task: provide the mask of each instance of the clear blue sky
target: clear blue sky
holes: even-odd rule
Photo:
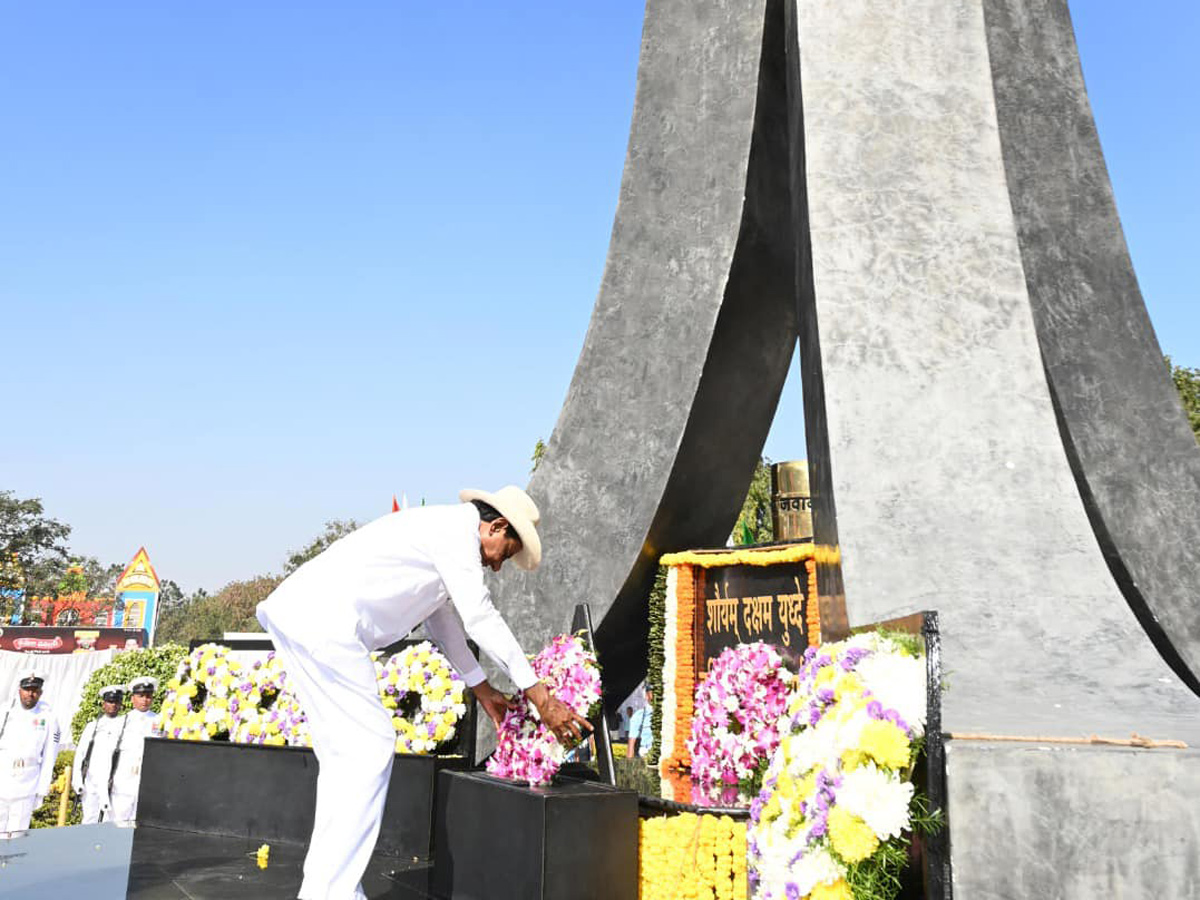
[[[643,8],[642,1],[179,4],[174,2],[5,2],[0,49],[0,301],[4,354],[0,366],[6,433],[0,445],[0,488],[43,498],[50,514],[74,526],[73,550],[120,562],[145,543],[159,572],[190,590],[273,570],[333,517],[371,518],[387,511],[393,493],[442,503],[464,485],[525,484],[533,441],[550,435],[585,332],[605,259],[628,135]],[[1088,86],[1132,256],[1161,344],[1181,364],[1200,367],[1200,320],[1190,268],[1198,233],[1200,130],[1195,113],[1200,6],[1185,2],[1086,0],[1073,9]],[[775,459],[803,457],[800,390],[791,380],[766,452]]]

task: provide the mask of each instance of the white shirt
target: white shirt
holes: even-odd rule
[[[48,792],[52,779],[57,741],[57,728],[49,704],[40,700],[31,710],[26,710],[15,698],[9,707],[0,713],[0,799],[9,800],[23,799],[34,795],[43,796]]]
[[[471,687],[484,680],[484,674],[466,643],[467,634],[504,669],[520,691],[538,682],[522,650],[495,606],[484,580],[480,553],[479,516],[475,506],[471,504],[419,507],[385,515],[341,539],[289,576],[258,608],[277,629],[304,644],[357,641],[370,651],[398,641],[423,621],[430,636]]]
[[[72,782],[73,788],[78,792],[85,790],[92,793],[99,793],[107,797],[114,754],[125,727],[124,716],[102,716],[88,723],[80,737],[73,761]],[[86,759],[87,771],[82,770]]]
[[[120,743],[120,751],[113,779],[113,794],[137,794],[144,751],[144,738],[150,735],[157,729],[159,718],[158,714],[148,710],[144,712],[133,709],[122,717],[125,723]]]

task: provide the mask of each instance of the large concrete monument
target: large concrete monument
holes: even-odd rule
[[[1200,456],[1174,395],[1133,275],[1087,100],[1066,4],[1057,0],[649,0],[629,150],[607,267],[580,360],[544,461],[529,486],[544,511],[546,562],[536,577],[507,577],[499,601],[530,642],[560,629],[579,600],[603,614],[596,638],[617,700],[645,671],[646,589],[662,552],[724,542],[771,421],[799,329],[816,540],[831,549],[818,580],[824,620],[863,624],[930,608],[940,612],[948,684],[944,699],[953,891],[962,897],[1200,897],[1200,752],[1011,738],[1151,738],[1200,743]]]

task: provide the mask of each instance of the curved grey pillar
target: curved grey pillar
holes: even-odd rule
[[[850,624],[867,623],[929,607],[941,612],[947,664],[953,671],[945,716],[949,730],[1160,730],[1200,734],[1200,702],[1180,684],[1152,647],[1110,575],[1072,476],[1046,380],[1005,170],[981,3],[976,0],[800,0],[798,25],[813,289],[805,298],[818,329],[829,439],[828,457]]]
[[[647,624],[645,601],[659,555],[669,550],[723,544],[735,519],[772,420],[795,345],[796,319],[788,186],[786,91],[781,3],[653,0],[647,6],[631,135],[606,269],[584,345],[560,417],[528,490],[542,510],[545,561],[533,576],[506,571],[498,581],[497,602],[528,647],[568,627],[574,603],[592,603],[609,704],[618,703],[645,675]],[[763,33],[768,10],[774,27]]]
[[[984,5],[1008,190],[1016,219],[1018,241],[1043,360],[1077,482],[1109,568],[1130,605],[1168,663],[1195,692],[1200,691],[1200,449],[1183,413],[1147,314],[1127,250],[1084,84],[1066,0],[988,0]]]
[[[1011,145],[1022,141],[996,106],[1012,73],[998,49],[1004,28],[996,15],[985,21],[983,0],[797,0],[811,278],[804,321],[817,327],[828,449],[810,443],[810,456],[823,453],[837,518],[846,609],[853,625],[927,609],[939,610],[948,688],[942,699],[945,731],[999,736],[1128,737],[1131,732],[1198,743],[1200,703],[1156,652],[1109,570],[1072,472],[1043,363],[1044,355],[1074,440],[1082,433],[1071,418],[1086,407],[1054,372],[1042,313],[1031,293],[1076,276],[1033,236],[1037,208],[1013,201]],[[959,897],[1187,896],[1195,892],[1200,823],[1193,799],[1200,791],[1200,754],[1192,752],[951,739],[946,746],[954,892]],[[1088,360],[1112,348],[1149,372],[1156,348],[1129,349],[1128,334],[1112,328],[1089,338]],[[1061,170],[1029,196],[1085,203],[1094,184]],[[1019,30],[1013,37],[1026,53],[1046,52],[1067,72],[1077,68],[1073,45],[1040,43]],[[1041,100],[1036,91],[1009,112],[1033,117]],[[1033,29],[1051,26],[1036,2],[1011,5],[1031,11]],[[1124,454],[1121,423],[1110,423],[1111,453]],[[1171,521],[1153,523],[1153,535],[1170,542]],[[1081,341],[1079,323],[1066,322],[1061,333]]]

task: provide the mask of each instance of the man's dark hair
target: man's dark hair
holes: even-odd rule
[[[483,501],[476,499],[470,501],[478,510],[481,521],[485,523],[493,521],[500,518],[505,518],[507,523],[506,536],[520,541],[520,536],[510,522],[497,510],[492,506]]]

